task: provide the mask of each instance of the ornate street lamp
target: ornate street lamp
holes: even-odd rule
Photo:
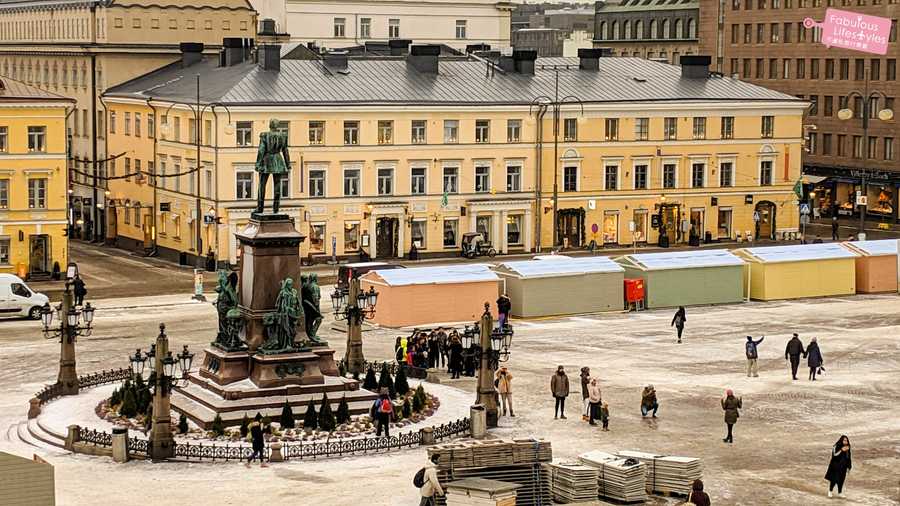
[[[379,293],[372,287],[367,291],[360,290],[360,283],[358,278],[350,278],[349,283],[349,289],[335,288],[331,296],[335,320],[346,320],[348,329],[347,348],[344,360],[348,371],[356,377],[364,372],[365,361],[362,349],[362,325],[366,319],[374,318]]]
[[[494,329],[489,303],[484,303],[484,312],[479,322],[473,327],[466,327],[463,336],[464,347],[467,351],[467,356],[474,356],[481,364],[479,372],[476,404],[484,405],[486,414],[486,423],[488,427],[497,427],[498,413],[494,383],[494,373],[499,367],[499,363],[509,360],[511,342],[513,333],[512,327],[508,325]],[[480,344],[475,344],[475,335],[478,335]]]
[[[43,334],[46,339],[59,339],[61,344],[60,359],[60,365],[57,383],[60,387],[61,395],[76,395],[79,390],[76,369],[75,343],[78,336],[90,336],[93,329],[92,323],[94,318],[95,309],[89,302],[80,310],[76,308],[71,287],[72,282],[79,273],[77,264],[71,261],[67,266],[65,287],[60,304],[54,308],[48,303],[44,305],[40,312]],[[58,323],[54,326],[54,313],[56,313]]]

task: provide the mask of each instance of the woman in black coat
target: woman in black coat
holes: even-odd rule
[[[818,370],[823,364],[823,358],[815,337],[813,337],[806,350],[806,355],[808,359],[808,366],[810,370],[809,375],[809,380],[816,381],[816,374]]]
[[[686,320],[686,315],[685,308],[680,305],[674,316],[672,322],[670,326],[674,326],[677,331],[677,342],[680,343],[682,342],[682,335],[684,328]]]
[[[842,435],[833,447],[830,462],[825,477],[829,482],[829,487],[828,498],[834,497],[832,491],[837,484],[838,492],[838,496],[841,497],[843,485],[848,471],[852,468],[850,443],[847,435]]]

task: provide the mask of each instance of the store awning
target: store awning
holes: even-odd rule
[[[804,175],[802,179],[805,184],[816,184],[829,178],[825,176],[809,175]]]

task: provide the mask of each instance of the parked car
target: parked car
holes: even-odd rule
[[[363,262],[359,263],[350,263],[341,265],[338,274],[336,289],[341,290],[348,290],[350,280],[358,278],[368,272],[375,270],[383,270],[405,268],[403,265],[380,262]]]
[[[29,288],[25,282],[17,276],[10,274],[0,274],[0,317],[7,316],[26,316],[32,319],[40,319],[43,306],[49,302],[48,296],[35,292]]]

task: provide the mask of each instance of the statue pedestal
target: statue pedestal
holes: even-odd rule
[[[308,385],[324,383],[323,374],[319,367],[318,355],[310,352],[297,352],[272,355],[266,355],[258,354],[253,356],[251,360],[251,370],[250,379],[258,388],[269,388],[280,387],[293,384]]]
[[[250,353],[246,351],[241,351],[227,352],[214,346],[204,349],[205,355],[203,364],[199,371],[200,375],[204,378],[209,379],[220,385],[225,385],[242,380],[248,377],[250,373]]]
[[[301,266],[299,252],[299,246],[306,237],[296,230],[293,220],[286,215],[276,214],[253,214],[248,225],[235,235],[240,244],[239,309],[244,320],[244,339],[252,353],[264,342],[264,332],[263,317],[274,309],[274,303],[279,292],[282,280],[289,277],[293,279],[295,287],[300,287]],[[302,327],[299,323],[297,341],[302,341],[305,337]]]

